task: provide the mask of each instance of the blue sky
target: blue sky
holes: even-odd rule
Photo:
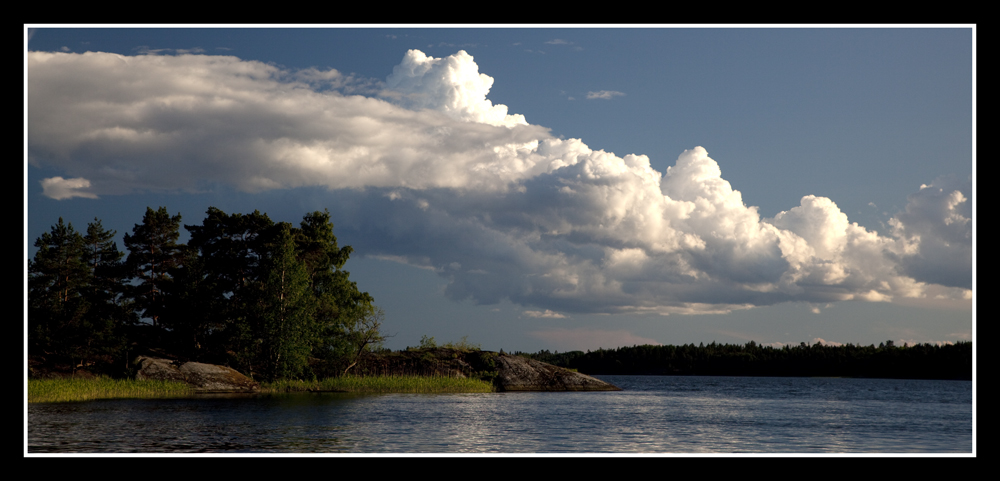
[[[61,217],[83,230],[95,216],[121,236],[140,221],[147,205],[182,214],[184,223],[198,224],[210,205],[228,212],[267,212],[273,220],[297,223],[306,212],[330,208],[339,242],[356,250],[345,268],[386,312],[391,349],[416,345],[424,334],[445,342],[465,337],[491,350],[582,350],[648,343],[808,343],[950,342],[973,339],[974,32],[971,26],[893,28],[26,28],[25,256],[33,255],[32,242]]]

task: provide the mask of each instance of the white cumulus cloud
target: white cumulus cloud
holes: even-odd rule
[[[393,68],[393,72],[386,80],[387,90],[383,95],[401,99],[404,105],[414,109],[429,109],[441,111],[457,119],[510,127],[527,124],[523,115],[507,115],[508,108],[504,105],[494,105],[486,97],[494,82],[493,78],[478,71],[478,66],[471,55],[462,50],[451,56],[443,58],[430,57],[418,50],[409,50],[400,64]]]
[[[972,279],[971,271],[972,261],[972,230],[971,181],[962,182],[952,177],[940,177],[928,185],[922,185],[919,191],[909,196],[906,209],[890,219],[893,235],[898,238],[901,246],[897,259],[903,272],[921,281],[966,289],[971,289]]]

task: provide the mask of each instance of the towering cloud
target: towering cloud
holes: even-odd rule
[[[971,203],[968,197],[971,193],[971,182],[962,182],[952,177],[940,177],[929,185],[922,185],[919,191],[909,196],[906,208],[890,220],[894,235],[900,240],[901,248],[896,251],[902,253],[896,258],[900,263],[902,272],[921,281],[959,288],[971,289],[972,278],[969,270],[972,263],[972,222]]]
[[[125,57],[101,53],[29,53],[29,154],[32,162],[58,169],[74,179],[48,178],[45,194],[55,198],[155,190],[206,189],[223,182],[248,191],[309,186],[328,186],[338,227],[354,227],[365,237],[364,252],[432,268],[450,281],[447,293],[454,298],[492,304],[506,298],[542,313],[599,312],[705,313],[726,311],[789,301],[826,302],[851,299],[887,301],[899,296],[922,297],[931,283],[950,287],[952,296],[966,295],[971,283],[971,213],[967,208],[970,191],[938,181],[910,197],[910,206],[893,219],[892,237],[881,236],[851,222],[830,198],[805,196],[799,205],[766,220],[723,178],[719,166],[701,146],[686,151],[663,173],[651,169],[649,157],[592,150],[579,139],[558,139],[486,98],[492,83],[465,51],[437,59],[411,49],[389,77],[379,98],[343,94],[337,90],[344,77],[335,71],[288,71],[231,57],[194,55]]]
[[[492,77],[480,73],[473,57],[463,50],[447,58],[432,58],[417,50],[408,50],[401,63],[395,67],[386,82],[388,90],[383,94],[396,98],[409,108],[438,110],[455,119],[510,127],[527,124],[523,115],[507,115],[508,108],[503,105],[494,105],[486,97],[494,81]]]

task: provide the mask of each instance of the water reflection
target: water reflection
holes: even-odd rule
[[[279,395],[236,398],[106,401],[29,405],[29,452],[138,452],[443,453],[565,453],[588,452],[659,453],[724,452],[972,452],[971,382],[905,381],[833,379],[646,377],[608,378],[627,390],[618,392],[573,393],[413,394],[357,395],[338,393]]]

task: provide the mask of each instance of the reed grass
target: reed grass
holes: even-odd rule
[[[261,388],[262,392],[290,392],[323,391],[365,393],[477,393],[490,392],[494,390],[492,383],[480,379],[437,376],[401,376],[397,375],[381,376],[360,376],[349,375],[314,381],[286,380],[263,384]]]
[[[175,397],[183,397],[191,395],[193,391],[187,384],[180,382],[145,380],[113,379],[104,377],[89,379],[70,378],[66,379],[28,379],[28,403],[45,402],[61,402],[84,401],[103,399],[137,399]]]
[[[493,387],[490,382],[477,379],[433,376],[358,376],[351,375],[315,381],[285,380],[262,384],[260,392],[265,393],[321,391],[364,393],[470,393],[493,392]],[[28,379],[28,402],[68,402],[104,399],[142,399],[192,396],[194,392],[186,383],[166,381],[115,379],[103,377],[90,379]]]

